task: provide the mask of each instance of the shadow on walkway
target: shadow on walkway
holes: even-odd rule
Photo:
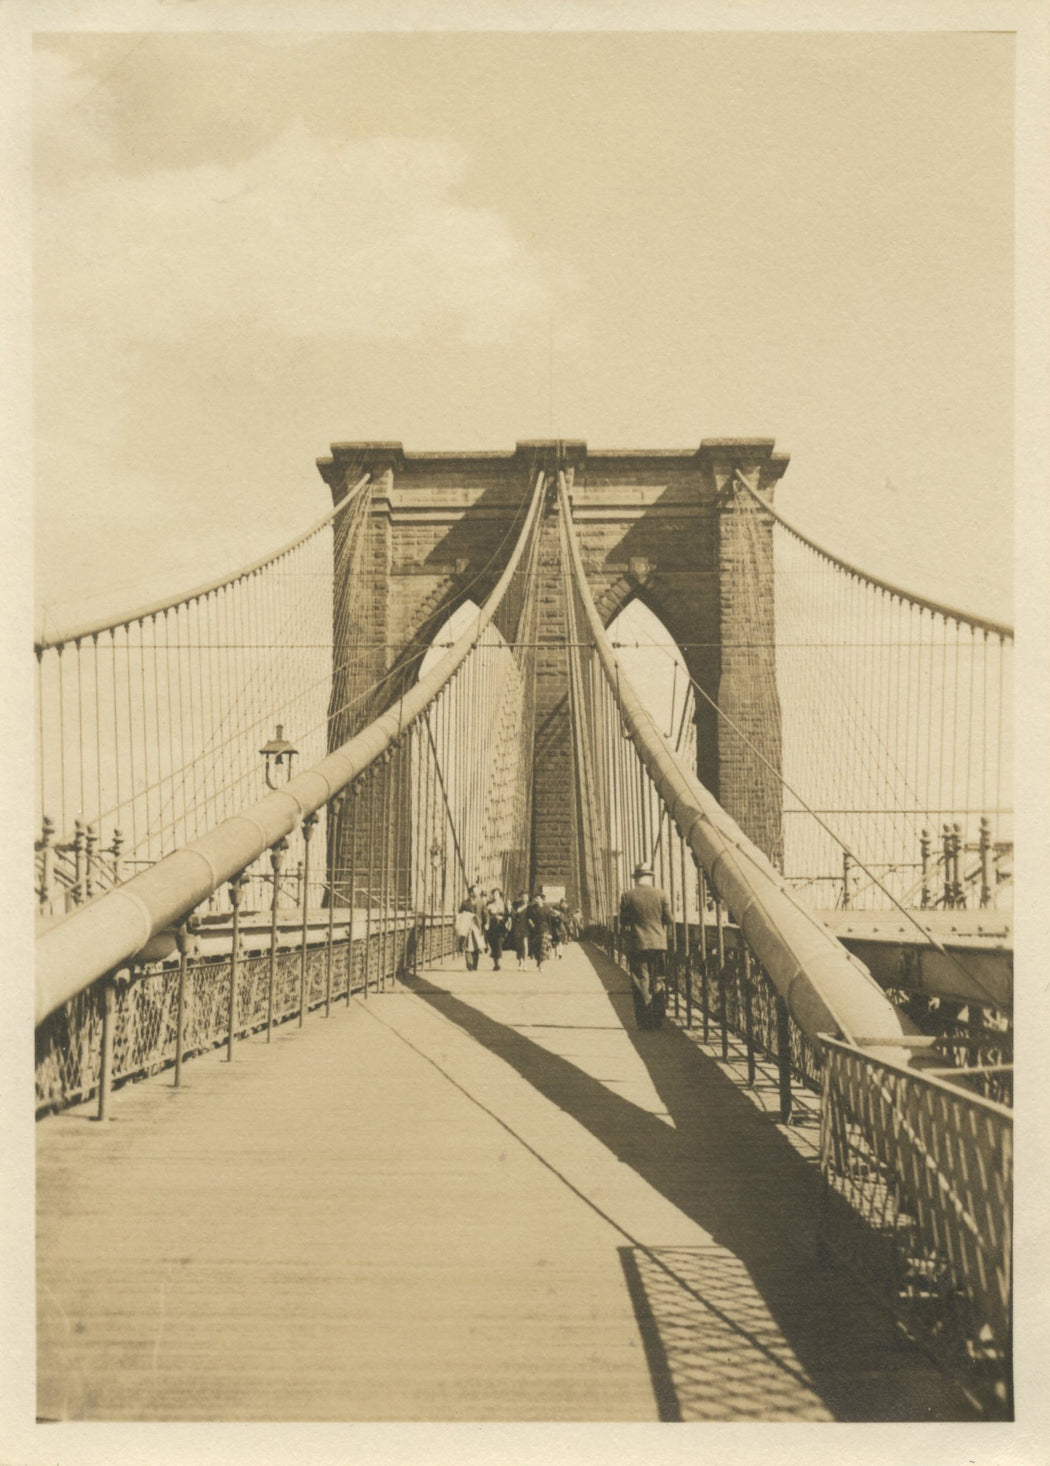
[[[820,1419],[813,1407],[822,1402],[824,1418],[853,1421],[958,1420],[974,1418],[966,1401],[939,1376],[923,1354],[895,1341],[889,1318],[843,1273],[818,1268],[815,1244],[820,1195],[820,1174],[723,1071],[670,1022],[657,1031],[636,1031],[624,973],[597,950],[585,950],[672,1120],[674,1128],[515,1029],[495,1020],[447,989],[422,976],[406,986],[518,1072],[531,1086],[588,1130],[609,1151],[713,1238],[717,1247],[651,1247],[639,1242],[621,1249],[621,1258],[644,1341],[661,1419],[763,1420]]]

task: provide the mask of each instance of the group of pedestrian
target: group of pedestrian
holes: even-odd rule
[[[579,913],[571,910],[564,898],[554,902],[548,901],[542,886],[532,895],[523,889],[509,905],[499,887],[486,893],[478,882],[469,888],[456,916],[457,950],[465,958],[467,970],[477,970],[482,951],[487,950],[492,958],[495,971],[500,970],[503,951],[509,945],[515,953],[518,971],[524,970],[528,959],[534,961],[539,971],[551,958],[560,959],[568,942],[579,937],[580,925]]]
[[[561,958],[567,942],[580,937],[581,913],[570,909],[565,899],[549,901],[542,886],[531,895],[523,889],[510,904],[498,886],[486,893],[478,882],[471,885],[458,911],[455,925],[458,953],[465,956],[467,969],[477,971],[482,951],[489,950],[496,971],[500,970],[503,951],[509,945],[515,953],[519,972],[530,959],[541,972],[546,961]],[[658,1028],[662,1024],[666,1006],[665,962],[667,946],[667,930],[673,920],[666,893],[655,885],[653,867],[643,862],[634,869],[634,885],[621,896],[619,915],[621,933],[627,948],[636,1020],[640,1029]]]
[[[510,928],[510,909],[500,888],[496,887],[486,893],[479,883],[471,885],[457,913],[455,925],[458,953],[465,956],[467,970],[477,970],[482,951],[488,950],[493,957],[495,968],[499,970],[505,937]]]

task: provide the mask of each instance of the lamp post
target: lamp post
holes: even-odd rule
[[[281,767],[287,759],[286,783],[291,778],[292,762],[298,751],[291,742],[284,739],[282,723],[276,724],[274,738],[268,741],[259,751],[265,760],[264,776],[267,787],[274,791],[279,787],[272,779],[272,770]]]
[[[444,912],[446,895],[446,864],[444,848],[436,839],[431,847],[430,854],[434,868],[435,886],[435,893],[437,888],[437,879],[439,867],[441,875],[441,911]]]

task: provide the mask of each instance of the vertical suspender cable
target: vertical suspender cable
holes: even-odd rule
[[[98,633],[94,632],[92,636],[92,657],[94,689],[95,757],[95,768],[96,786],[93,804],[99,819],[98,832],[100,846],[99,853],[101,857],[101,843],[103,836],[101,817],[103,808],[102,785],[101,731]]]
[[[143,837],[145,857],[149,859],[152,855],[152,823],[150,803],[151,774],[150,763],[148,703],[146,688],[146,663],[145,620],[138,620],[138,660],[140,699],[140,714],[142,742],[143,794],[143,806],[144,824]]]
[[[82,684],[82,671],[83,653],[80,641],[75,641],[77,699],[77,741],[80,817],[85,820],[89,818],[89,811],[86,805],[85,792],[84,722]]]
[[[43,667],[44,648],[36,648],[37,733],[38,765],[37,773],[39,785],[40,813],[41,821],[48,814],[46,772],[47,759],[44,734],[45,728],[45,715],[44,704],[45,682]]]
[[[163,765],[161,749],[161,725],[159,687],[159,659],[156,615],[150,617],[151,627],[151,658],[153,685],[153,704],[152,711],[155,735],[157,810],[157,854],[163,853],[163,844],[161,832],[163,807]],[[152,859],[153,853],[151,849],[150,854]]]
[[[367,1000],[369,991],[371,968],[371,940],[374,879],[375,827],[375,763],[368,770],[369,790],[368,842],[368,872],[366,893],[366,922],[364,952],[364,995]]]
[[[354,950],[354,930],[357,863],[356,858],[359,824],[360,795],[361,787],[360,780],[355,780],[348,788],[351,813],[351,826],[349,844],[349,866],[347,902],[348,906],[347,979],[347,1003],[349,1007],[353,984]]]

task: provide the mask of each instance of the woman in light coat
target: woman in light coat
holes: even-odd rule
[[[485,908],[484,931],[489,950],[494,962],[494,970],[499,971],[504,940],[510,928],[510,911],[501,889],[497,887],[493,889]]]
[[[455,929],[457,941],[457,954],[466,956],[466,967],[468,971],[477,970],[481,951],[485,945],[481,922],[484,905],[479,888],[476,884],[469,887],[467,895],[459,907],[455,921]]]

